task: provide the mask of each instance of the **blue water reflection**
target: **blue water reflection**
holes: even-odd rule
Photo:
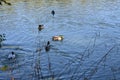
[[[0,80],[8,80],[12,77],[19,80],[24,80],[28,79],[37,80],[41,79],[68,80],[107,80],[119,80],[120,78],[119,73],[120,75],[120,58],[119,60],[120,54],[120,31],[119,33],[120,27],[120,4],[119,0],[108,0],[110,1],[102,0],[96,0],[98,1],[92,0],[27,0],[11,0],[12,5],[10,6],[6,5],[0,6],[0,34],[5,33],[7,40],[3,42],[3,46],[0,50],[0,67],[4,65],[8,65],[13,70],[4,71],[0,71]],[[17,55],[16,61],[7,61],[7,55],[13,50]],[[64,35],[64,41],[52,41],[52,36],[56,35]],[[44,47],[48,41],[50,41],[51,47],[50,52],[45,52]],[[39,32],[37,26],[41,24],[44,24],[44,29]],[[56,13],[54,17],[50,14],[53,9]]]

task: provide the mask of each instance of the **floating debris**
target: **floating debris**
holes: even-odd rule
[[[6,40],[5,38],[5,34],[0,34],[0,49],[2,46],[2,42]]]
[[[10,68],[6,65],[5,65],[1,67],[0,66],[0,70],[5,71],[9,69]]]
[[[11,5],[11,3],[10,3],[5,0],[0,0],[0,5],[2,5],[2,1],[3,2],[8,5]]]

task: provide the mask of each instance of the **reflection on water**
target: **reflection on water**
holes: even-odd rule
[[[119,33],[120,27],[120,4],[119,0],[89,0],[8,0],[13,4],[10,6],[6,5],[0,6],[0,34],[5,33],[7,40],[3,42],[3,46],[0,50],[0,67],[4,65],[8,65],[11,69],[7,71],[0,71],[0,80],[7,80],[13,77],[19,80],[25,80],[27,79],[38,80],[42,78],[45,79],[50,79],[59,80],[57,79],[66,80],[72,79],[75,80],[110,80],[114,79],[115,80],[119,80],[120,66],[118,63],[120,63],[119,55],[120,49],[120,31]],[[16,60],[11,61],[7,60],[7,55],[14,50],[17,56]],[[64,40],[59,42],[55,41],[52,41],[52,36],[57,35],[64,35]],[[44,47],[46,44],[50,40],[51,48],[49,52],[45,52]],[[38,25],[43,24],[45,28],[42,31],[38,32]],[[51,14],[52,9],[56,11],[54,18]]]

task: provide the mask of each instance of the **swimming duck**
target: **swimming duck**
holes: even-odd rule
[[[51,14],[54,16],[55,15],[55,11],[53,10],[52,9]]]
[[[52,39],[54,41],[62,41],[64,39],[63,35],[59,35],[57,36],[53,36]]]
[[[39,25],[38,28],[39,32],[40,31],[45,28],[44,27],[43,25]]]
[[[50,49],[50,41],[48,41],[46,47],[45,45],[45,50],[47,53]]]
[[[14,52],[11,52],[8,56],[8,58],[9,60],[14,59],[15,59],[16,56]]]

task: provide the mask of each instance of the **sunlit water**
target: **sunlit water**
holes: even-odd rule
[[[9,0],[13,4],[10,6],[6,5],[0,6],[0,34],[5,33],[6,35],[6,41],[3,42],[3,46],[0,50],[0,66],[7,65],[12,69],[12,71],[8,70],[9,71],[0,71],[0,80],[10,80],[11,75],[16,80],[37,80],[39,76],[35,76],[35,65],[40,64],[41,69],[39,74],[42,75],[43,79],[54,77],[55,80],[120,80],[120,23],[120,0]],[[11,51],[14,51],[17,55],[16,61],[10,61],[6,58]],[[52,41],[52,36],[56,35],[64,35],[64,41]],[[51,44],[51,48],[49,52],[45,52],[44,47],[48,40]],[[43,24],[45,28],[42,31],[38,32],[38,24]],[[50,14],[53,9],[56,13],[54,17]],[[35,52],[38,48],[42,48],[39,57],[39,52]]]

